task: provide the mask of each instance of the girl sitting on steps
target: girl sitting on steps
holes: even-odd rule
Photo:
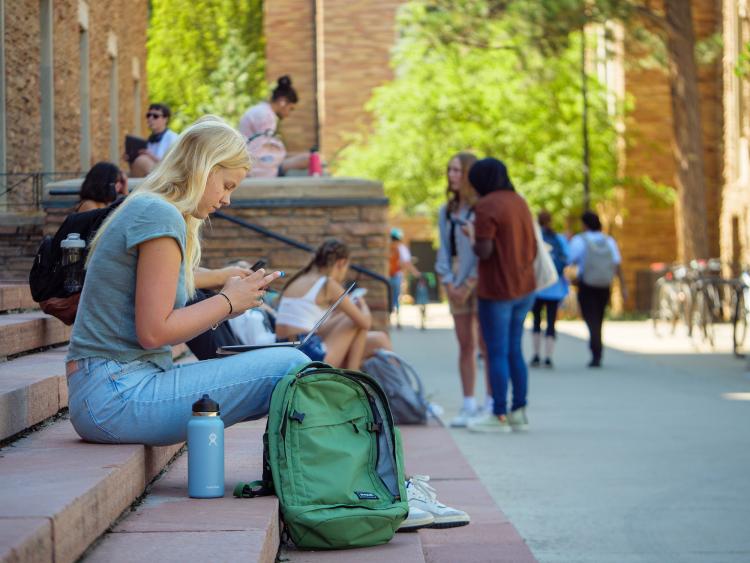
[[[328,239],[318,247],[312,260],[287,282],[283,290],[276,321],[277,339],[281,341],[302,339],[329,307],[344,291],[343,285],[350,263],[350,253],[346,244],[336,239]],[[386,333],[379,331],[369,331],[373,318],[363,297],[351,299],[347,296],[339,306],[337,311],[321,328],[319,333],[310,338],[303,351],[315,361],[323,361],[335,366],[355,370],[359,369],[363,360],[373,354],[378,348],[392,349],[390,339]]]

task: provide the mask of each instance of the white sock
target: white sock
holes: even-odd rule
[[[463,399],[463,410],[467,412],[472,412],[476,410],[476,400],[474,396],[466,397],[466,395]]]
[[[487,395],[485,400],[484,409],[487,412],[493,412],[494,406],[494,400],[492,396],[488,395]]]

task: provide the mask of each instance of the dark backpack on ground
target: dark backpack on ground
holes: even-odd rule
[[[227,321],[218,324],[217,328],[208,330],[198,335],[185,343],[198,360],[203,360],[217,358],[217,349],[223,346],[243,344],[236,336]],[[216,293],[208,290],[197,289],[196,294],[192,299],[187,302],[188,306],[216,295]]]
[[[239,497],[258,496],[275,492],[278,497],[286,532],[297,547],[304,549],[343,549],[378,545],[388,542],[408,513],[401,440],[400,434],[394,423],[385,392],[373,378],[364,373],[336,368],[320,362],[313,362],[294,369],[278,383],[272,395],[264,441],[264,460],[263,481],[237,484],[234,494]]]
[[[386,393],[396,424],[426,424],[429,412],[429,403],[425,397],[423,385],[419,376],[414,368],[395,353],[381,349],[363,363],[363,370],[378,381]]]
[[[565,266],[567,266],[567,258],[562,245],[557,234],[547,229],[542,229],[543,240],[551,247],[550,252],[552,259],[559,277],[562,277]]]

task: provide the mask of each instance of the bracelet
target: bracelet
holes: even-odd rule
[[[218,292],[217,296],[218,295],[220,295],[224,297],[229,305],[229,311],[228,315],[231,315],[233,312],[233,306],[231,301],[227,295],[223,292]]]

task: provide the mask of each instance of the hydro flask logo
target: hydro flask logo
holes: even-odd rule
[[[218,446],[217,441],[217,436],[215,433],[211,433],[209,436],[209,446],[214,445],[214,446]]]

